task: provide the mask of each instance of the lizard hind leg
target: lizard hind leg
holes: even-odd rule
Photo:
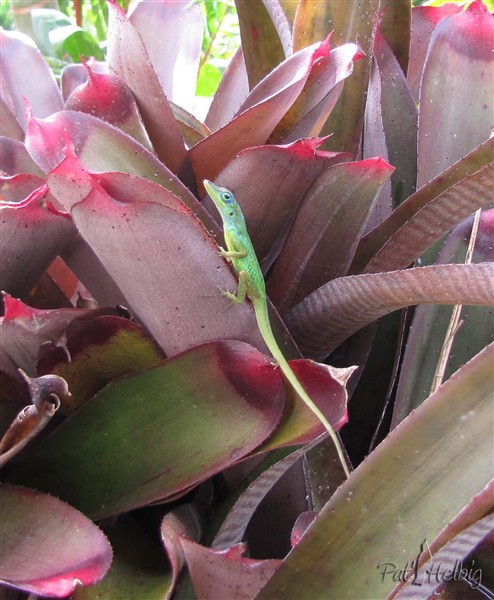
[[[242,303],[245,299],[249,288],[250,277],[246,271],[241,271],[238,275],[238,285],[236,295],[228,291],[222,290],[222,294],[230,300],[234,304]]]

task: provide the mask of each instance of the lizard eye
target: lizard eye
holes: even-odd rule
[[[232,194],[229,192],[224,192],[222,196],[223,200],[228,203],[229,202],[233,199]]]

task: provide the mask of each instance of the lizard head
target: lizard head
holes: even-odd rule
[[[217,186],[208,180],[204,180],[204,185],[207,192],[213,201],[221,216],[224,221],[229,222],[244,218],[243,217],[240,208],[231,191],[225,188]]]

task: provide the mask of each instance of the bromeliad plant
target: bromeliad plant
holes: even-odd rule
[[[108,64],[73,65],[61,74],[61,90],[38,49],[21,33],[2,31],[1,260],[4,313],[1,324],[2,389],[1,580],[8,586],[38,594],[79,599],[124,597],[155,598],[374,598],[400,594],[436,560],[446,571],[456,560],[471,561],[470,554],[492,534],[492,400],[493,212],[491,208],[493,81],[491,46],[494,22],[483,2],[411,9],[409,2],[368,0],[355,4],[236,0],[242,44],[225,73],[203,124],[191,113],[203,34],[199,7],[194,3],[142,0],[128,16],[115,1],[109,2]],[[232,306],[218,290],[236,290],[235,274],[218,252],[222,241],[218,215],[203,189],[205,177],[234,192],[265,274],[274,331],[298,378],[333,425],[340,433],[355,470],[346,481],[320,423],[284,383],[261,338],[249,302]],[[437,578],[422,589],[424,598],[441,588],[455,598],[480,582],[477,570],[457,582]],[[490,576],[483,547],[474,556],[484,582]]]

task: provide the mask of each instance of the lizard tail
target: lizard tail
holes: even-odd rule
[[[294,390],[311,410],[324,426],[333,442],[346,477],[350,476],[345,455],[339,438],[328,420],[319,408],[309,396],[298,379],[285,358],[273,334],[267,308],[267,304],[263,302],[254,306],[257,320],[260,331],[265,342],[274,359],[278,362],[280,368],[284,376]]]

